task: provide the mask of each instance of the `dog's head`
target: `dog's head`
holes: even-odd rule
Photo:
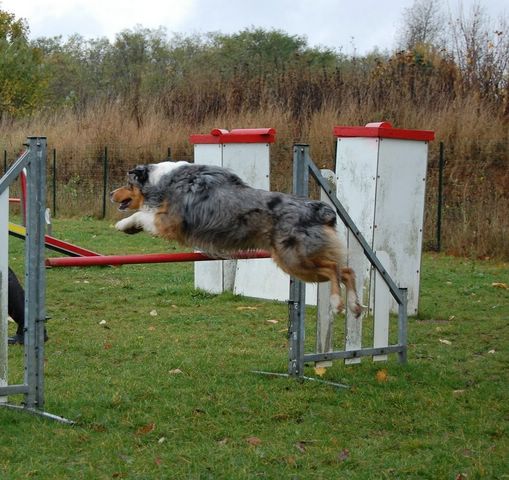
[[[111,202],[119,203],[119,211],[129,210],[138,210],[144,205],[144,192],[148,190],[148,186],[154,186],[158,184],[162,178],[169,174],[181,166],[188,165],[188,162],[182,161],[177,162],[165,161],[160,163],[152,164],[139,165],[128,172],[128,179],[126,185],[117,189],[110,193]]]
[[[141,208],[144,202],[144,197],[142,191],[143,186],[149,181],[150,169],[150,165],[139,165],[128,172],[128,180],[126,185],[116,189],[110,193],[110,198],[112,202],[120,204],[118,208],[120,211],[129,210],[137,210]]]

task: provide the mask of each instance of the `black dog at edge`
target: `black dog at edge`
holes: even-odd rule
[[[16,344],[24,344],[25,312],[25,292],[12,269],[9,266],[8,273],[8,315],[16,322],[17,326],[16,332],[14,336],[8,338],[8,343],[13,345]],[[45,342],[48,338],[45,329]]]

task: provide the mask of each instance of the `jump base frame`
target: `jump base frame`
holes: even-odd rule
[[[335,195],[330,186],[311,159],[309,153],[309,145],[303,144],[296,144],[293,151],[293,194],[307,198],[310,174],[335,208],[341,220],[360,245],[365,255],[374,269],[378,272],[386,284],[390,293],[398,305],[398,344],[374,348],[364,348],[360,349],[312,353],[306,354],[304,350],[305,324],[305,290],[303,281],[292,278],[290,284],[289,315],[289,352],[288,375],[292,377],[304,377],[304,364],[309,363],[357,358],[368,356],[384,355],[397,352],[400,362],[407,363],[407,289],[398,287],[394,282]]]
[[[1,303],[1,327],[0,388],[1,406],[21,410],[65,423],[73,423],[68,420],[44,411],[44,345],[45,299],[46,282],[44,261],[45,245],[46,171],[46,137],[28,137],[27,148],[0,180],[0,234],[3,247],[0,252],[2,288]],[[26,168],[27,187],[26,214],[25,278],[25,328],[24,351],[24,383],[17,385],[8,385],[7,314],[6,294],[8,257],[7,241],[8,235],[8,203],[2,199],[8,198],[8,188]],[[8,396],[18,394],[24,395],[23,405],[12,405],[6,401]]]

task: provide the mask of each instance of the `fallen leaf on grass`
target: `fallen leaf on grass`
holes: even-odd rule
[[[301,453],[305,453],[306,451],[306,442],[304,441],[300,441],[296,443],[295,446]]]
[[[377,372],[375,376],[376,380],[380,383],[387,382],[388,380],[388,373],[386,369],[382,369],[378,371]]]
[[[291,418],[289,414],[285,413],[279,413],[272,416],[273,421],[274,420],[283,421],[289,420]]]
[[[158,315],[157,310],[153,309],[155,310],[150,311],[150,316],[156,316]]]
[[[505,289],[509,290],[509,285],[505,284],[507,283],[497,282],[493,282],[492,285],[492,287]]]
[[[132,464],[134,461],[135,460],[131,457],[127,455],[121,454],[118,455],[118,456],[121,460],[127,464]]]
[[[225,446],[228,442],[230,440],[226,437],[222,439],[218,441],[217,440],[217,444],[220,446]]]
[[[106,426],[100,423],[97,423],[93,422],[89,427],[90,429],[96,432],[106,432],[107,430]]]
[[[276,324],[279,323],[278,320],[272,319],[268,319],[270,320],[266,320],[266,323]]]
[[[262,440],[259,438],[255,436],[251,436],[253,437],[248,437],[246,440],[247,443],[253,446],[258,446],[262,444]]]
[[[439,339],[439,342],[446,345],[451,345],[452,343],[451,341],[444,339]]]
[[[495,354],[496,352],[496,350],[492,349],[487,352],[490,354]]]
[[[155,331],[156,329],[156,327],[154,326],[149,326],[148,329],[150,331]]]
[[[140,427],[139,427],[137,431],[136,430],[136,435],[140,436],[149,434],[150,433],[155,430],[155,423],[152,422]]]
[[[339,462],[343,462],[347,460],[349,458],[350,454],[349,450],[346,448],[345,448],[339,453],[338,458]]]
[[[106,342],[103,344],[103,348],[106,350],[110,349],[112,348],[112,344],[108,342]]]
[[[175,369],[173,369],[168,372],[173,375],[179,374],[182,374],[183,373],[181,369],[177,368]]]
[[[461,395],[466,392],[465,391],[464,389],[460,389],[456,390],[453,390],[453,394],[456,395]]]
[[[468,477],[467,474],[463,473],[458,473],[455,478],[455,480],[467,480]]]
[[[315,367],[314,370],[315,374],[319,376],[319,377],[323,377],[325,374],[327,370],[325,367]]]

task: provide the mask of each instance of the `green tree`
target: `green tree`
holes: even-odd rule
[[[94,40],[87,40],[79,35],[71,35],[64,44],[60,36],[49,38],[39,38],[32,43],[42,52],[45,72],[48,79],[48,104],[55,107],[63,106],[72,108],[77,114],[81,114],[91,104],[114,96],[108,70],[106,58],[111,55],[112,46],[106,38],[102,38]]]
[[[16,20],[13,14],[0,10],[0,118],[18,116],[29,113],[39,105],[43,98],[46,84],[42,67],[42,56],[40,50],[31,46],[27,38],[28,28],[25,22],[21,19]]]

